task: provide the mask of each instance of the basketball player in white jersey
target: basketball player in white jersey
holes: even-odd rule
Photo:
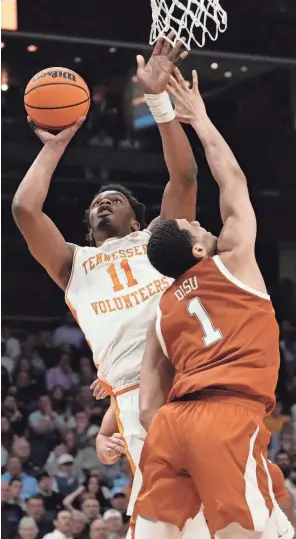
[[[144,229],[144,207],[124,187],[111,185],[101,189],[91,202],[87,215],[91,247],[81,247],[67,243],[53,222],[43,211],[52,176],[68,144],[84,121],[83,117],[76,124],[55,136],[31,125],[44,146],[19,186],[13,201],[13,213],[16,223],[24,237],[31,253],[65,293],[66,302],[84,333],[93,353],[94,362],[98,369],[98,377],[113,399],[113,403],[116,408],[118,425],[125,439],[125,449],[135,473],[145,434],[139,422],[138,399],[138,386],[147,328],[155,313],[161,295],[170,284],[169,280],[161,275],[150,265],[146,253],[151,227]],[[156,45],[147,66],[142,57],[138,57],[138,79],[145,93],[147,103],[158,124],[162,139],[164,154],[170,177],[165,189],[161,206],[160,220],[183,217],[191,221],[195,218],[197,185],[195,160],[188,140],[181,126],[176,120],[169,98],[165,90],[181,47],[179,42],[174,49],[167,41],[160,40]],[[131,495],[131,507],[137,493],[137,484],[135,480],[135,493]]]

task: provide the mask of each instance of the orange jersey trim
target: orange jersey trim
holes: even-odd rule
[[[120,395],[124,394],[132,390],[137,389],[139,388],[139,384],[134,384],[136,385],[130,386],[121,390],[117,391],[114,392],[115,397],[119,396]]]

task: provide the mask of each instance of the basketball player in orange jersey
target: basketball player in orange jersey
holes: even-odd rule
[[[149,330],[141,372],[140,395],[140,420],[147,433],[139,464],[143,474],[143,483],[135,508],[136,522],[135,539],[178,539],[187,520],[196,516],[196,508],[202,504],[212,538],[219,539],[291,539],[294,535],[275,499],[267,461],[268,432],[263,419],[273,408],[279,364],[279,336],[273,308],[255,258],[256,219],[249,197],[246,179],[229,147],[208,117],[198,88],[197,73],[193,74],[193,87],[190,91],[180,73],[176,69],[177,81],[171,77],[169,90],[174,98],[177,116],[193,126],[204,148],[209,166],[220,190],[220,208],[223,227],[218,239],[196,222],[185,219],[167,220],[157,226],[148,243],[148,256],[152,265],[163,274],[176,280],[161,298],[157,315]]]
[[[13,201],[13,216],[32,254],[65,293],[66,301],[89,342],[102,384],[112,397],[121,431],[125,438],[125,449],[134,472],[136,470],[145,434],[139,422],[139,390],[140,368],[144,350],[147,328],[156,311],[160,296],[171,282],[151,266],[147,257],[147,246],[152,227],[145,230],[145,208],[122,186],[113,185],[101,188],[90,204],[87,217],[91,247],[80,247],[67,243],[53,222],[43,211],[52,176],[71,139],[82,123],[82,118],[76,125],[59,133],[55,136],[40,129],[34,129],[44,146],[18,188]],[[195,218],[197,189],[195,160],[185,133],[177,120],[168,96],[165,90],[178,55],[182,58],[185,54],[180,54],[181,42],[174,48],[166,41],[160,40],[156,45],[147,66],[142,56],[138,56],[138,79],[145,93],[146,100],[157,122],[162,139],[164,154],[170,177],[165,189],[161,206],[160,220],[185,216],[190,220]],[[135,490],[131,497],[131,509],[136,493],[137,484],[134,480]]]

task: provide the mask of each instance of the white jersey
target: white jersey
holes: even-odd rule
[[[66,301],[82,330],[92,350],[94,362],[98,369],[98,377],[109,384],[115,393],[139,382],[141,363],[144,351],[147,328],[150,321],[155,315],[161,295],[170,285],[172,281],[158,272],[150,263],[147,256],[147,249],[150,233],[145,230],[132,233],[126,237],[108,239],[101,247],[78,247],[74,254],[72,272],[66,292]]]

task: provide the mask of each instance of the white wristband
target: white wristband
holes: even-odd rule
[[[154,118],[157,123],[165,123],[171,121],[175,118],[175,113],[170,100],[167,92],[163,92],[160,94],[144,94],[145,99],[148,106]]]

